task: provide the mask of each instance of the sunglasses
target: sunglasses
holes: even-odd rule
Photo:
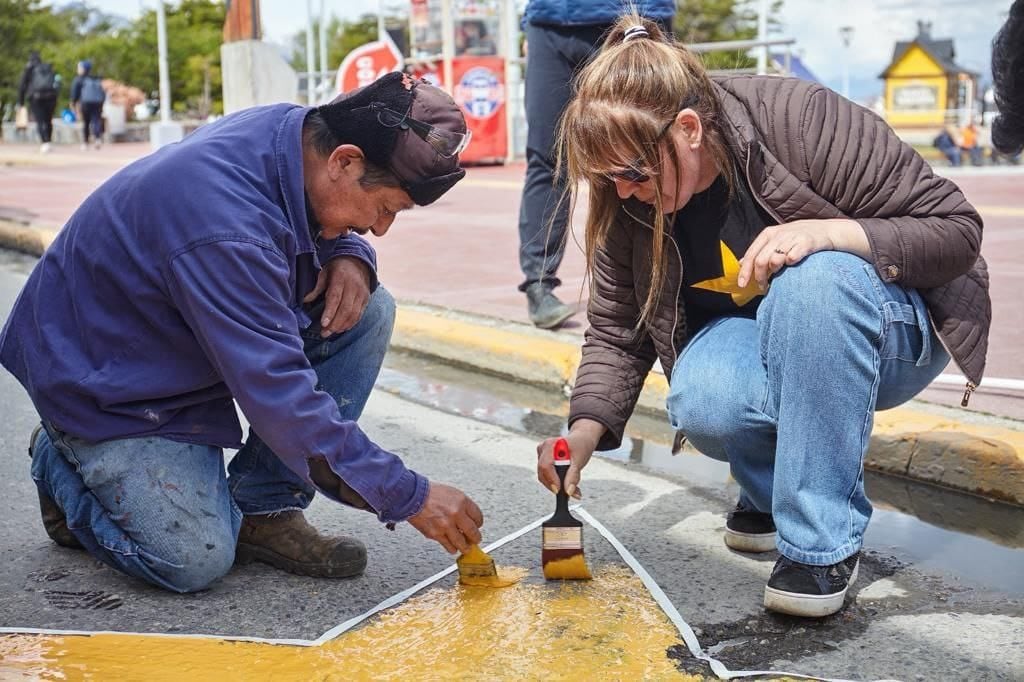
[[[648,182],[651,178],[651,173],[639,169],[644,167],[645,161],[644,157],[638,157],[624,169],[613,171],[608,174],[611,179],[617,179],[632,183],[641,184]],[[675,121],[679,113],[697,103],[698,97],[692,93],[680,106],[675,115],[665,125],[654,139],[653,146],[657,146]]]
[[[402,113],[391,109],[381,102],[373,102],[368,105],[354,109],[353,112],[368,109],[376,113],[378,122],[385,127],[392,128],[408,129],[431,146],[442,158],[451,158],[456,156],[466,149],[472,137],[472,131],[467,129],[465,133],[454,132],[446,130],[411,117],[408,111]]]

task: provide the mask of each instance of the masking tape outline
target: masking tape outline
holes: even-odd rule
[[[843,678],[828,678],[782,671],[731,671],[717,659],[704,652],[694,632],[658,584],[627,548],[602,524],[579,504],[570,508],[598,532],[611,545],[644,585],[661,610],[676,628],[692,656],[708,663],[715,675],[723,679],[770,675],[781,675],[806,679],[816,679],[825,682],[852,682]],[[315,640],[293,639],[278,639],[229,635],[96,631],[56,630],[32,628],[0,627],[0,633],[84,636],[106,635],[146,636],[195,639],[199,638],[307,647],[319,646],[338,637],[374,615],[399,604],[418,592],[456,571],[457,565],[453,564],[418,583],[386,599],[370,609],[328,630]],[[484,547],[485,552],[493,551],[539,527],[549,517],[546,515]]]

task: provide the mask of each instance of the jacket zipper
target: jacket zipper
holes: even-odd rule
[[[763,202],[758,192],[754,192],[749,170],[750,159],[752,154],[748,153],[748,155],[745,166],[745,174],[751,195],[760,206],[780,224],[784,221]],[[966,376],[966,373],[958,360],[948,347],[938,332],[931,315],[931,311],[927,310],[929,321],[933,329],[936,329],[936,337],[942,346],[961,372]],[[961,407],[967,407],[972,394],[977,389],[977,385],[969,379],[966,383],[965,390],[961,402]]]
[[[673,312],[673,323],[672,330],[670,334],[670,341],[673,358],[673,364],[679,355],[675,343],[678,324],[679,292],[676,292],[675,306]],[[682,279],[683,262],[679,248],[674,238],[669,238],[672,244],[679,264],[680,272],[680,278]],[[634,220],[643,225],[654,232],[655,228],[633,214],[623,205],[623,211]],[[666,374],[666,380],[671,379]],[[663,372],[666,368],[662,367]]]

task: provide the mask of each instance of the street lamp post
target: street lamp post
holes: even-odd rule
[[[849,78],[850,46],[854,29],[852,26],[844,26],[839,28],[839,33],[844,46],[843,69],[843,74],[842,93],[845,98],[850,99]]]
[[[758,32],[757,39],[762,42],[767,41],[768,25],[768,16],[770,4],[769,0],[760,0],[758,16]],[[767,74],[768,54],[769,47],[765,45],[762,45],[757,48],[757,74],[762,75]]]
[[[179,141],[183,136],[183,126],[171,120],[171,97],[169,81],[169,72],[167,56],[167,38],[165,9],[163,0],[158,0],[156,12],[160,110],[160,122],[150,124],[150,140],[151,146],[154,150],[171,143]]]

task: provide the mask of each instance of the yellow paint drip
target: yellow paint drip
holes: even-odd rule
[[[197,638],[113,635],[75,636],[12,635],[0,637],[0,679],[123,680],[214,682],[261,679],[316,680],[411,679],[513,679],[517,680],[702,679],[681,674],[666,655],[667,648],[681,644],[678,634],[639,580],[628,569],[616,567],[600,571],[593,582],[549,584],[535,578],[504,590],[435,588],[380,615],[363,626],[317,648]]]
[[[592,576],[586,563],[583,554],[581,553],[567,558],[550,561],[544,563],[543,568],[544,577],[549,580],[591,580]]]

